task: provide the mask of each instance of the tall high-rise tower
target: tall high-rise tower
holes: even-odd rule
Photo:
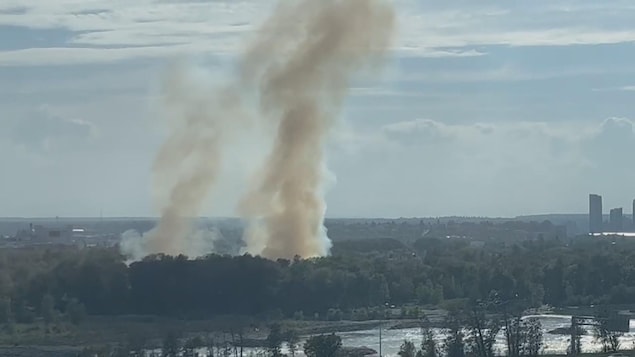
[[[611,231],[614,232],[622,232],[623,230],[623,209],[621,208],[615,208],[610,210],[610,219],[609,223]]]
[[[602,202],[602,196],[595,194],[589,194],[589,233],[599,233],[603,232],[603,225]]]

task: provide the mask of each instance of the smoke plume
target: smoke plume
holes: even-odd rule
[[[262,116],[277,128],[272,151],[259,175],[258,185],[248,192],[240,206],[241,213],[255,221],[248,231],[247,243],[252,252],[271,258],[313,257],[326,255],[331,247],[323,226],[325,207],[321,185],[324,179],[324,162],[323,145],[345,96],[351,76],[363,65],[369,63],[388,47],[392,35],[393,13],[386,2],[375,0],[306,0],[281,2],[273,16],[266,24],[255,44],[246,54],[245,77],[260,79]]]
[[[249,127],[243,107],[253,99],[258,103],[256,126],[271,138],[271,150],[239,205],[239,213],[250,221],[245,238],[248,252],[271,258],[313,257],[327,255],[331,246],[323,224],[325,211],[324,194],[325,168],[323,148],[346,94],[352,76],[364,66],[378,63],[392,38],[394,15],[388,0],[280,0],[273,13],[257,32],[255,39],[246,49],[238,63],[238,75],[227,86],[215,91],[200,90],[182,67],[172,71],[164,84],[164,104],[174,123],[170,136],[159,151],[154,164],[155,190],[168,195],[163,198],[161,217],[157,227],[142,237],[141,245],[134,250],[146,253],[185,254],[194,234],[191,220],[198,215],[207,196],[217,180],[224,147],[233,145],[232,139]],[[210,252],[197,252],[202,255]]]
[[[165,78],[162,88],[162,100],[166,116],[170,119],[170,135],[157,154],[153,166],[154,190],[161,203],[161,217],[156,227],[142,236],[127,234],[122,237],[122,251],[134,259],[139,259],[146,255],[161,253],[171,255],[183,254],[194,258],[212,252],[214,237],[213,232],[196,229],[193,221],[198,215],[204,202],[217,180],[221,165],[223,141],[232,134],[232,123],[244,119],[237,90],[229,86],[211,91],[195,79],[196,74],[181,64],[172,67]]]

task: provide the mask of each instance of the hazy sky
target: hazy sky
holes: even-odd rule
[[[584,0],[480,1],[396,0],[399,30],[387,69],[382,76],[366,75],[357,80],[328,148],[328,166],[337,178],[327,194],[328,216],[357,216],[514,215],[528,213],[586,212],[589,192],[604,194],[604,207],[623,206],[629,212],[635,191],[635,4],[632,0]],[[0,10],[0,216],[98,216],[144,216],[157,215],[150,184],[152,160],[167,131],[156,96],[158,82],[171,56],[187,56],[208,69],[207,80],[212,87],[270,8],[273,1],[257,0],[40,0],[34,1],[2,0]],[[245,153],[258,150],[257,146],[233,150],[220,186],[210,198],[204,215],[232,215],[251,164]]]

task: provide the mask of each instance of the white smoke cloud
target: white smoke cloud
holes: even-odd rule
[[[216,242],[222,239],[222,233],[217,229],[193,229],[180,240],[179,253],[193,259],[201,257],[216,252]],[[129,262],[138,261],[149,255],[147,247],[152,245],[151,241],[156,234],[156,228],[147,232],[143,233],[133,230],[129,230],[121,234],[120,249],[124,254]],[[154,252],[157,254],[163,253],[161,252]]]

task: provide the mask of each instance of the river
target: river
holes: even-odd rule
[[[558,354],[565,354],[569,343],[570,336],[548,333],[554,329],[570,327],[571,315],[532,315],[540,320],[543,328],[543,353]],[[418,346],[421,341],[421,330],[417,328],[406,328],[408,329],[382,330],[382,355],[388,357],[397,357],[399,349],[404,340],[411,340]],[[337,333],[342,339],[343,346],[352,347],[366,346],[379,351],[379,328],[376,329]],[[594,337],[592,328],[586,328],[587,334],[581,337],[582,352],[599,352],[602,346]],[[620,338],[621,348],[626,349],[635,349],[635,320],[630,320],[630,331]],[[505,340],[502,330],[497,337],[495,348],[498,355],[505,355]],[[264,356],[263,349],[244,348],[244,356]],[[444,337],[442,329],[432,329],[436,339],[441,346]],[[207,353],[204,348],[197,351],[203,356]],[[303,352],[299,351],[295,353],[297,357],[304,357]],[[288,349],[284,345],[282,353],[288,353]],[[299,343],[300,351],[304,340]],[[159,349],[151,352],[159,353]]]
[[[564,354],[569,344],[569,335],[562,335],[552,334],[548,332],[557,328],[570,327],[571,320],[571,316],[561,315],[537,315],[531,317],[537,317],[541,322],[543,329],[543,336],[544,348],[543,353],[555,353]],[[396,356],[400,346],[406,338],[416,343],[414,344],[419,344],[421,337],[420,329],[416,328],[411,329],[391,330],[382,330],[382,355],[392,357]],[[340,333],[344,346],[367,346],[379,351],[379,330],[371,330]],[[595,341],[591,327],[587,329],[588,334],[581,337],[582,350],[585,352],[595,352],[601,350],[601,344]],[[620,339],[622,348],[631,349],[634,347],[635,339],[635,320],[630,320],[630,332],[624,334]],[[497,337],[496,349],[501,355],[505,350],[505,341],[502,331]],[[434,329],[435,337],[441,344],[443,337],[442,331],[439,329]]]

